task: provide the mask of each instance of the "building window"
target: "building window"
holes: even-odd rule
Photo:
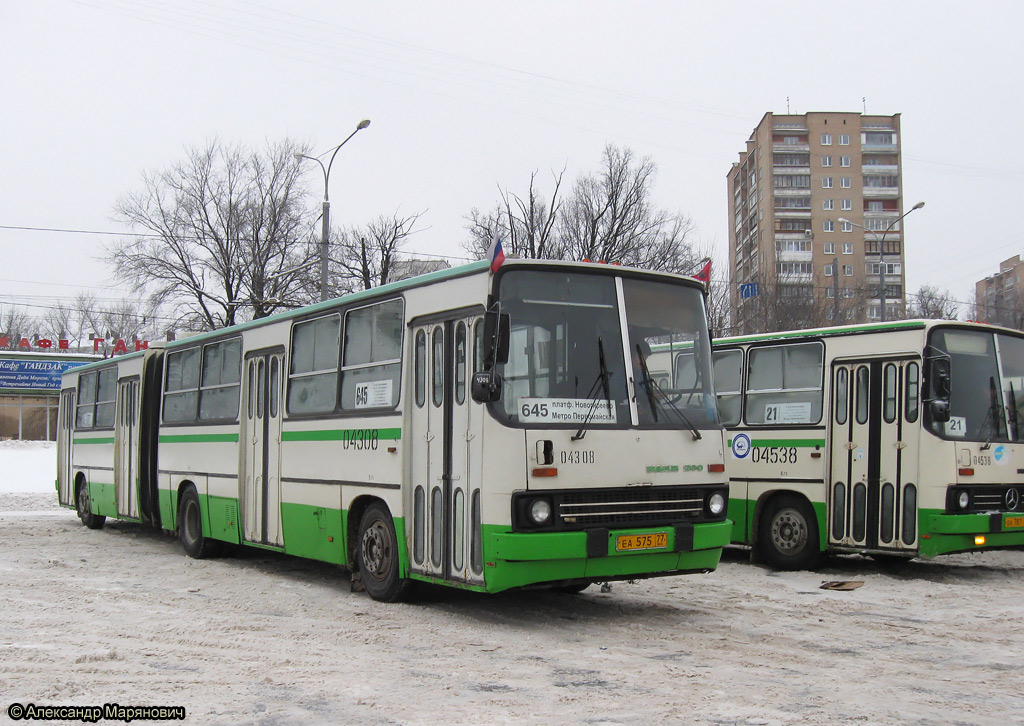
[[[841,188],[851,188],[851,178],[847,177],[841,177]]]
[[[777,273],[781,275],[813,274],[813,267],[811,262],[779,262],[777,265]]]
[[[833,188],[833,181],[831,177],[822,177],[822,188]]]
[[[851,167],[851,156],[840,156],[840,167]]]
[[[821,162],[822,167],[832,167],[832,157],[827,155],[821,158]]]
[[[846,255],[853,253],[853,243],[842,243],[842,254]]]
[[[839,145],[849,145],[850,141],[850,136],[847,134],[840,134],[839,137]]]
[[[895,145],[896,141],[896,137],[894,133],[888,132],[884,132],[880,133],[876,132],[865,132],[863,135],[862,143],[868,145]]]
[[[829,242],[824,244],[824,254],[829,255],[835,255],[835,250],[834,243]]]
[[[853,227],[851,223],[845,221],[841,223],[841,228],[842,232],[852,232]]]
[[[830,287],[825,290],[827,298],[831,299],[835,298],[835,292],[834,288]]]
[[[853,276],[853,265],[843,265],[843,275],[849,277]]]
[[[783,143],[787,145],[797,145],[802,143],[804,140],[797,136],[785,136],[783,139]]]
[[[852,210],[852,201],[849,199],[842,199],[841,202],[841,209],[847,211]]]
[[[773,183],[775,188],[810,188],[810,175],[775,175]]]
[[[869,201],[867,211],[872,212],[884,212],[884,201]]]
[[[834,203],[832,199],[823,200],[823,210],[828,211],[834,210]]]
[[[777,240],[775,244],[777,252],[808,252],[812,251],[811,240],[807,239],[801,240],[794,240]]]
[[[893,263],[885,263],[885,273],[887,276],[896,275],[901,275],[902,271],[901,263],[895,262]],[[876,262],[871,262],[866,264],[867,273],[870,275],[879,275],[880,263]]]
[[[832,144],[832,138],[831,134],[821,134],[821,145],[828,146]]]
[[[827,277],[831,277],[834,275],[833,264],[829,263],[824,266],[824,275]]]
[[[834,222],[831,220],[824,220],[823,225],[823,232],[834,232]]]

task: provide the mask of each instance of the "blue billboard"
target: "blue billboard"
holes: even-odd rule
[[[0,390],[61,390],[61,377],[64,372],[70,369],[91,362],[80,360],[65,361],[53,360],[33,360],[0,358]]]

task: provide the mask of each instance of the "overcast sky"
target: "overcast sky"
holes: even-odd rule
[[[339,144],[363,117],[373,121],[338,154],[331,176],[332,223],[362,224],[381,214],[425,212],[408,252],[462,256],[466,213],[498,201],[498,185],[522,192],[535,170],[543,191],[551,192],[551,171],[566,168],[567,188],[579,173],[596,170],[606,142],[628,147],[657,163],[656,202],[693,218],[697,241],[713,245],[725,261],[728,240],[726,174],[764,112],[851,111],[901,115],[905,205],[928,203],[905,222],[907,291],[931,283],[967,301],[977,280],[997,271],[999,261],[1024,251],[1020,206],[1024,191],[1021,2],[630,2],[576,1],[347,3],[331,0],[4,0],[0,5],[0,43],[3,157],[0,172],[0,304],[48,304],[87,288],[106,299],[120,296],[98,255],[113,236],[16,228],[118,232],[112,209],[118,197],[139,188],[143,171],[162,170],[213,138],[254,147],[291,137],[321,152]],[[307,176],[312,196],[322,197],[322,176]]]

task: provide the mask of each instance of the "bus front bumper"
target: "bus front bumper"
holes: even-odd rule
[[[690,572],[707,572],[717,568],[724,546],[729,544],[733,525],[730,520],[679,526],[673,525],[641,529],[572,531],[568,532],[530,533],[513,532],[506,530],[489,532],[484,541],[486,590],[492,592],[538,583],[588,579],[597,581]],[[639,546],[639,549],[620,549],[627,545]],[[664,543],[652,538],[664,534]]]
[[[950,553],[1013,547],[1024,547],[1024,512],[995,512],[978,514],[955,514],[935,513],[923,517],[918,547],[919,555],[926,558]]]

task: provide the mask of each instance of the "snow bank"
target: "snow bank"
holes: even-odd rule
[[[25,492],[44,493],[51,493],[56,497],[55,483],[56,477],[56,442],[20,441],[0,441],[0,493],[21,493]]]

